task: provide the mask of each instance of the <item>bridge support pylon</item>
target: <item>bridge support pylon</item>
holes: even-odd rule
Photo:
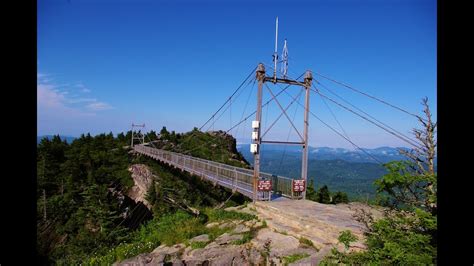
[[[274,72],[274,76],[268,77],[265,74],[265,67],[261,62],[256,69],[256,78],[258,81],[257,104],[257,108],[255,120],[252,123],[253,132],[252,133],[252,138],[251,151],[254,155],[253,198],[254,202],[258,200],[258,186],[260,178],[260,146],[265,143],[293,145],[302,145],[302,164],[301,179],[304,184],[304,190],[295,190],[294,195],[300,195],[295,197],[305,199],[306,195],[308,158],[308,147],[309,107],[309,99],[312,82],[312,74],[310,70],[307,70],[304,77],[304,81],[291,80],[285,77],[283,78],[277,78]],[[296,142],[269,140],[262,140],[263,136],[267,133],[271,126],[261,136],[262,112],[262,90],[263,86],[266,81],[272,82],[273,84],[280,83],[290,85],[295,85],[304,87],[305,91],[304,128],[303,135],[301,135],[292,122],[286,112],[288,108],[284,109],[276,97],[268,86],[267,87],[273,99],[278,105],[283,113],[289,121],[299,136],[301,141]]]

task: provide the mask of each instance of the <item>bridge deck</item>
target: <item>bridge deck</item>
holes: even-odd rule
[[[147,156],[193,174],[200,176],[210,181],[222,186],[238,192],[248,197],[253,198],[253,170],[236,167],[199,158],[154,148],[141,145],[134,145],[134,150],[139,153]],[[277,176],[261,172],[260,179],[272,180],[272,191],[279,193],[283,196],[293,198],[291,183],[292,179],[285,177]]]

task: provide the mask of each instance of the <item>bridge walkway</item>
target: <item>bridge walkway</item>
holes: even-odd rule
[[[228,165],[212,161],[190,156],[143,145],[136,145],[132,148],[139,153],[165,163],[192,174],[200,176],[207,180],[219,185],[240,193],[252,199],[253,197],[253,170]],[[291,178],[268,174],[260,171],[260,179],[267,180],[272,180],[272,193],[281,195],[288,198],[294,198],[292,190],[292,180]]]

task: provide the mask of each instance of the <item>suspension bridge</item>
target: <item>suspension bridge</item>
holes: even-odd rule
[[[337,135],[368,156],[378,163],[382,164],[382,162],[355,143],[349,136],[327,103],[326,100],[338,107],[374,125],[389,134],[401,140],[413,149],[420,150],[424,148],[423,143],[399,131],[364,111],[339,95],[323,83],[321,79],[336,84],[403,113],[414,117],[422,123],[427,123],[426,119],[386,101],[322,74],[318,72],[306,71],[295,79],[290,78],[288,74],[288,53],[286,39],[283,47],[282,60],[279,60],[277,53],[277,37],[276,36],[273,58],[273,67],[262,63],[258,64],[237,88],[218,109],[198,130],[202,130],[208,124],[208,132],[215,123],[232,105],[241,89],[258,80],[257,107],[255,111],[244,117],[244,113],[239,121],[230,127],[225,133],[230,132],[253,116],[250,151],[254,156],[253,169],[247,169],[190,156],[188,152],[178,153],[156,148],[152,141],[145,143],[144,135],[134,134],[134,127],[144,127],[144,125],[132,125],[132,139],[131,146],[135,152],[141,154],[200,177],[213,183],[244,195],[254,200],[271,200],[273,195],[279,195],[292,199],[305,199],[307,182],[308,152],[309,114]],[[301,178],[290,178],[260,171],[260,160],[261,148],[263,144],[297,145],[302,147]],[[288,120],[291,127],[298,135],[298,141],[280,140],[269,140],[264,138],[277,121],[284,116]],[[310,109],[310,96],[313,93],[320,97],[339,127],[340,131],[325,122]],[[262,108],[268,106],[271,102],[275,102],[281,112],[277,118],[262,132]],[[287,111],[295,103],[302,107],[304,114],[303,132],[301,133],[295,125]],[[288,88],[292,86],[299,86],[301,90],[296,97],[288,92]],[[279,100],[284,93],[290,97],[290,102],[285,108]],[[262,102],[263,86],[267,89],[271,98],[264,103]],[[285,84],[285,87],[280,87],[280,91],[276,93],[266,84],[276,85]],[[266,69],[273,69],[273,75],[267,76]],[[299,102],[304,91],[304,103]],[[282,63],[281,71],[278,71],[278,63]],[[328,96],[322,89],[323,89],[336,98]],[[278,30],[278,21],[277,19],[276,35]],[[254,79],[249,78],[254,74]],[[137,139],[139,144],[135,145]],[[303,80],[298,79],[304,76]],[[203,143],[207,145],[211,143]]]

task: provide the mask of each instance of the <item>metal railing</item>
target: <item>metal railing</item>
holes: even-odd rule
[[[202,177],[214,183],[238,192],[248,197],[253,198],[253,170],[228,165],[212,161],[164,150],[142,145],[136,145],[132,148],[137,152],[163,162],[180,169]],[[289,198],[293,198],[292,189],[292,179],[290,178],[260,172],[260,179],[272,180],[272,187],[273,193],[277,193]]]

